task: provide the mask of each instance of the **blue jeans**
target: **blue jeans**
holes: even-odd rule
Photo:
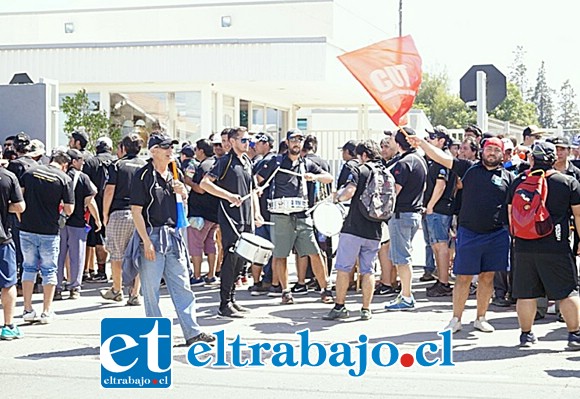
[[[196,311],[195,307],[196,299],[190,288],[187,266],[187,255],[184,249],[181,253],[175,242],[175,238],[170,238],[163,253],[155,251],[155,261],[150,261],[145,258],[142,243],[140,249],[140,266],[139,273],[141,280],[145,311],[147,317],[162,317],[161,311],[159,307],[160,285],[161,279],[164,279],[176,311],[179,322],[186,340],[196,336],[201,333],[196,318]],[[154,233],[149,237],[155,247],[159,239],[159,233]]]
[[[396,216],[391,218],[388,223],[391,244],[390,245],[389,256],[394,265],[412,265],[412,242],[421,222],[421,214],[417,212],[400,212],[396,218]]]
[[[434,258],[434,254],[430,242],[429,231],[427,227],[427,223],[425,217],[421,220],[423,236],[425,244],[425,266],[424,268],[425,272],[429,272],[433,273],[435,271],[436,267]]]
[[[42,285],[57,285],[57,264],[60,240],[60,235],[44,235],[20,231],[20,240],[23,257],[23,270],[22,281],[36,281],[36,277],[39,267],[42,277]]]

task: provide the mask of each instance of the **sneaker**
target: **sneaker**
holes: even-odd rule
[[[95,274],[94,274],[86,280],[87,282],[92,283],[98,283],[107,282],[108,280],[106,273],[97,273]]]
[[[232,303],[228,303],[226,307],[222,309],[221,307],[217,312],[219,316],[229,318],[244,318],[244,315],[237,311],[234,307]]]
[[[91,279],[92,278],[92,274],[87,272],[84,272],[82,278],[82,282],[85,282]]]
[[[297,282],[292,288],[291,291],[293,295],[307,295],[308,293],[308,288],[306,284],[301,284]]]
[[[62,291],[58,290],[60,291],[55,291],[53,298],[53,301],[58,301],[63,299],[62,295]]]
[[[281,304],[293,304],[294,302],[291,292],[283,292],[282,295],[282,300]]]
[[[374,292],[374,295],[389,297],[390,296],[394,296],[398,295],[398,293],[395,288],[391,286],[383,284],[384,283],[379,283]]]
[[[360,314],[360,319],[363,320],[368,320],[372,319],[372,313],[370,309],[361,309]]]
[[[199,278],[192,277],[190,280],[190,286],[193,287],[197,287],[205,285],[205,281],[203,277],[199,277]]]
[[[431,271],[425,271],[423,275],[419,279],[419,281],[423,282],[434,281],[435,279]]]
[[[433,286],[428,288],[426,291],[426,296],[429,297],[439,297],[452,296],[453,294],[453,288],[448,284],[449,285],[444,285],[444,284],[437,281]]]
[[[282,295],[282,289],[280,285],[276,286],[272,285],[269,289],[268,294],[269,297],[278,297]]]
[[[470,286],[469,291],[469,295],[476,295],[477,291],[477,284],[475,283],[471,283]]]
[[[269,288],[263,286],[263,285],[260,281],[258,284],[254,285],[249,288],[250,294],[252,296],[259,296],[268,294],[269,290]]]
[[[568,337],[568,347],[572,350],[580,350],[580,332],[577,332],[573,333],[569,332]]]
[[[50,311],[46,312],[43,312],[40,317],[40,323],[43,324],[48,324],[54,321],[54,312]]]
[[[415,302],[412,298],[411,302],[407,302],[400,294],[397,298],[389,302],[384,308],[388,311],[405,311],[414,310],[415,308]]]
[[[460,320],[456,317],[453,317],[446,327],[445,326],[444,330],[451,330],[452,333],[455,333],[461,330],[462,329],[462,325]]]
[[[324,320],[328,320],[345,319],[349,317],[349,312],[346,308],[346,307],[341,308],[343,309],[338,310],[334,308],[330,310],[328,314],[327,314],[322,317]]]
[[[495,331],[495,328],[488,322],[487,321],[483,315],[476,320],[474,322],[474,328],[483,332],[490,333]]]
[[[30,310],[31,311],[24,310],[23,315],[23,320],[30,323],[36,321],[36,313],[34,309]]]
[[[504,298],[499,298],[495,297],[491,302],[492,305],[499,307],[509,307],[511,306],[511,302],[508,300]]]
[[[306,284],[309,289],[317,289],[318,285],[318,283],[316,279],[315,278],[311,278]]]
[[[69,299],[71,299],[75,300],[80,298],[81,294],[80,295],[80,291],[78,288],[74,288],[70,290],[70,294]]]
[[[526,333],[522,332],[520,335],[520,347],[529,347],[537,342],[537,339],[533,332],[530,332]]]
[[[112,287],[111,289],[104,290],[100,290],[100,294],[104,299],[111,300],[118,302],[119,302],[123,301],[124,297],[124,296],[122,291],[115,292]]]
[[[205,285],[215,285],[219,283],[217,278],[215,276],[210,278],[206,277],[204,277],[204,281]]]
[[[250,311],[250,309],[239,304],[235,302],[233,302],[232,305],[234,309],[238,312],[245,313],[249,313]]]
[[[186,346],[190,346],[195,343],[200,342],[204,342],[210,344],[214,344],[216,340],[216,337],[210,334],[207,334],[202,332],[194,337],[190,338],[186,340]]]
[[[325,289],[325,290],[321,292],[321,301],[326,304],[330,304],[334,303],[334,299],[331,291],[327,289]]]
[[[1,331],[0,334],[0,340],[8,340],[18,339],[22,337],[23,337],[23,335],[20,331],[17,325],[12,328],[8,327],[9,326],[4,326]]]
[[[126,306],[141,306],[141,302],[140,297],[139,295],[132,296],[134,295],[129,295],[129,299],[127,301]]]

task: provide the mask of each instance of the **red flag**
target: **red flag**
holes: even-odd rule
[[[363,86],[394,123],[398,126],[402,117],[410,110],[422,80],[422,73],[421,68],[422,62],[411,36],[393,38],[350,52],[338,57],[339,59]]]

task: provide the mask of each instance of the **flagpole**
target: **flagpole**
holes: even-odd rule
[[[399,0],[399,37],[402,37],[402,28],[403,10],[403,0]]]

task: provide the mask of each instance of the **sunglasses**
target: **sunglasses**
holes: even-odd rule
[[[304,138],[302,137],[292,137],[288,139],[291,142],[300,142],[304,141]]]
[[[220,143],[214,143],[213,146],[216,147],[222,147],[222,144]]]
[[[162,149],[173,149],[173,144],[159,144],[158,147]]]
[[[251,139],[249,138],[237,138],[237,140],[239,140],[242,144],[246,144],[250,142]]]

